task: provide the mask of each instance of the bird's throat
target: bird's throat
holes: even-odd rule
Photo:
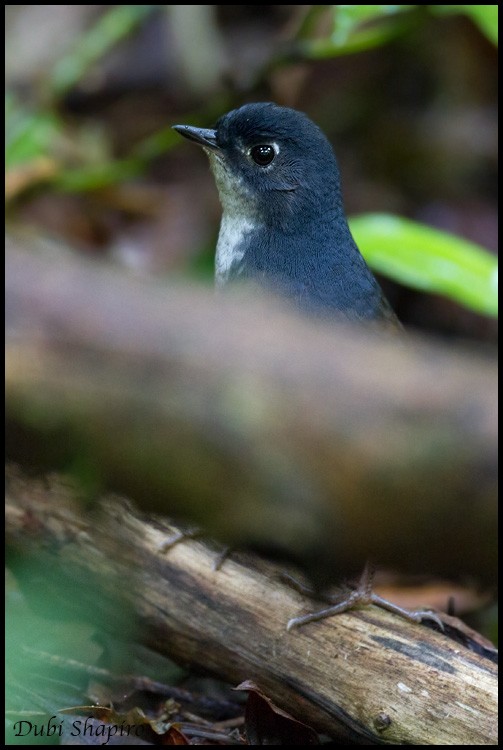
[[[215,264],[215,279],[217,287],[222,287],[231,279],[239,276],[242,268],[246,250],[253,233],[258,227],[255,223],[239,214],[225,212],[222,217],[217,245]]]

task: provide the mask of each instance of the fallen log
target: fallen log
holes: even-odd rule
[[[497,671],[490,648],[477,654],[447,635],[456,631],[454,618],[446,618],[446,635],[371,606],[359,609],[287,633],[285,625],[290,617],[317,606],[281,581],[278,568],[250,554],[232,555],[217,572],[213,567],[216,551],[200,540],[183,541],[166,551],[164,543],[174,529],[156,520],[142,518],[123,501],[103,498],[98,513],[84,514],[73,486],[55,479],[39,482],[10,471],[7,486],[7,537],[9,549],[36,560],[38,591],[44,580],[50,601],[58,601],[52,617],[71,616],[93,622],[98,611],[102,627],[114,636],[124,635],[124,616],[134,616],[142,642],[183,664],[212,673],[235,684],[251,679],[280,708],[331,737],[368,744],[465,745],[497,744]],[[60,590],[72,592],[61,599]]]

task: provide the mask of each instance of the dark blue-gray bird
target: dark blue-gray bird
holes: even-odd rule
[[[252,280],[285,296],[301,309],[311,313],[331,313],[352,321],[368,323],[376,322],[401,330],[401,325],[362,256],[351,234],[343,206],[338,166],[331,145],[320,129],[304,113],[270,103],[251,103],[223,115],[212,130],[185,125],[172,126],[181,135],[203,147],[209,157],[223,209],[216,255],[215,279],[218,288],[239,279]],[[422,611],[407,611],[372,593],[372,568],[366,566],[358,587],[346,598],[319,612],[289,620],[288,629],[342,612],[359,604],[377,604],[415,622],[430,618],[442,629],[441,620],[433,613]]]
[[[218,288],[239,279],[255,281],[287,297],[301,309],[313,313],[332,313],[352,321],[378,321],[393,327],[400,327],[398,320],[377,281],[364,260],[350,232],[343,205],[338,167],[332,147],[320,128],[301,112],[271,103],[250,103],[220,117],[214,129],[204,129],[186,125],[175,125],[174,129],[188,139],[202,146],[208,155],[215,178],[223,211],[217,247],[215,277]]]

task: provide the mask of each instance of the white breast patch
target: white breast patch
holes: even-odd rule
[[[225,285],[234,266],[238,266],[244,257],[246,236],[256,228],[256,225],[241,215],[230,215],[225,212],[222,217],[216,251],[215,268],[215,280],[218,287]]]

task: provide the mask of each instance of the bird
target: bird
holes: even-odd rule
[[[348,321],[367,324],[376,323],[401,331],[402,326],[351,235],[343,203],[338,165],[331,144],[318,126],[302,112],[270,102],[248,103],[223,115],[212,130],[188,125],[173,125],[174,131],[203,148],[209,158],[223,210],[215,257],[215,285],[221,289],[237,281],[253,281],[280,294],[305,312],[324,315],[331,314]],[[326,600],[331,606],[313,614],[290,619],[287,630],[328,617],[359,605],[376,604],[414,622],[429,618],[442,630],[442,621],[432,612],[420,610],[408,611],[372,593],[373,568],[367,564],[356,589],[342,601]]]
[[[239,280],[256,282],[290,300],[298,309],[312,314],[333,315],[345,320],[363,323],[377,322],[393,329],[402,329],[398,319],[352,237],[344,209],[338,165],[332,146],[320,128],[302,112],[270,102],[258,102],[246,104],[223,115],[212,130],[188,125],[173,125],[174,130],[187,139],[201,146],[209,158],[223,210],[215,257],[215,284],[220,289]]]

